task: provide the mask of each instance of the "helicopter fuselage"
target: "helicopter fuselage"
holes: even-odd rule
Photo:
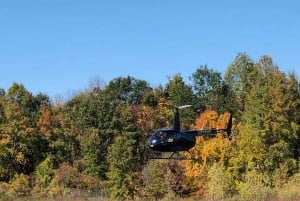
[[[187,151],[193,147],[195,146],[196,140],[195,136],[189,134],[182,131],[171,129],[161,129],[153,133],[149,140],[149,147],[153,150],[163,152],[172,152]]]
[[[180,126],[179,109],[190,107],[192,105],[183,105],[185,106],[174,107],[174,112],[173,129],[162,129],[158,130],[152,134],[149,140],[149,145],[150,149],[161,152],[173,152],[172,157],[174,153],[183,151],[187,151],[195,146],[196,142],[196,136],[203,136],[214,135],[218,133],[227,133],[228,139],[231,140],[232,138],[231,128],[232,124],[232,115],[230,115],[228,123],[227,128],[217,129],[198,130],[194,130],[184,131],[180,130]]]

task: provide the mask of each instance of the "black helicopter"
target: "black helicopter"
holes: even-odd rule
[[[196,142],[196,136],[205,136],[220,133],[226,133],[229,140],[232,140],[232,133],[231,129],[232,125],[232,117],[231,113],[228,121],[227,128],[219,129],[198,130],[194,130],[182,131],[180,128],[180,123],[179,110],[185,108],[193,106],[191,105],[186,105],[182,106],[174,106],[174,116],[173,129],[160,129],[153,133],[149,140],[149,146],[152,150],[160,152],[169,152],[173,153],[167,158],[162,159],[172,159],[174,155],[178,156],[178,152],[184,151],[188,151],[195,146]]]

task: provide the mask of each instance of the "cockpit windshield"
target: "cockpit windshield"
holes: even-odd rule
[[[152,139],[156,139],[157,143],[159,140],[161,144],[165,144],[169,142],[173,142],[176,137],[176,131],[172,130],[158,130],[152,137]]]
[[[173,131],[174,130],[158,130],[153,136],[161,138],[159,137],[167,137],[171,135],[172,135]]]

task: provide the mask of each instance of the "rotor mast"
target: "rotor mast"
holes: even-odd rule
[[[181,127],[180,129],[180,118],[179,109],[187,108],[193,106],[191,105],[184,105],[182,106],[174,106],[174,116],[173,129],[176,131],[180,131]]]
[[[174,116],[173,129],[177,131],[180,131],[180,120],[179,109],[178,107],[174,107]]]

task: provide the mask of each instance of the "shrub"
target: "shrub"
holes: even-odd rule
[[[30,186],[29,177],[23,174],[18,175],[17,173],[12,181],[10,185],[10,188],[8,192],[10,195],[14,195],[21,196],[30,194],[31,190]]]
[[[36,167],[35,174],[35,178],[36,178],[35,182],[36,182],[35,187],[36,189],[34,190],[42,191],[46,188],[47,188],[50,183],[53,176],[54,171],[53,168],[52,161],[50,157],[48,157]]]
[[[1,183],[0,184],[0,197],[1,197],[6,194],[9,190],[10,189],[10,185],[7,183],[3,182]]]
[[[254,170],[247,172],[245,178],[245,182],[241,184],[241,187],[239,191],[241,199],[243,200],[256,201],[260,201],[267,200],[275,195],[272,189],[264,184],[263,180],[263,176]]]
[[[298,174],[293,175],[287,183],[282,186],[282,188],[278,189],[277,192],[277,196],[281,199],[286,200],[290,200],[295,199],[300,197],[300,173],[296,173]]]

